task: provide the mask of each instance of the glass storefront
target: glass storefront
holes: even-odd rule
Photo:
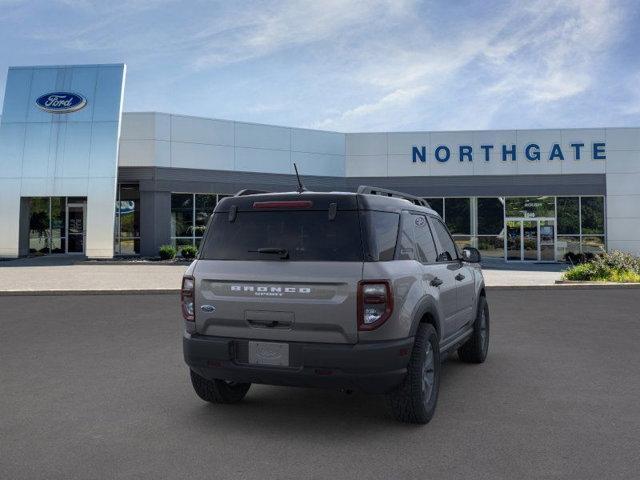
[[[171,242],[177,248],[187,245],[193,245],[198,247],[202,238],[209,217],[217,204],[217,202],[228,195],[216,194],[180,193],[171,193]]]
[[[86,197],[34,197],[29,199],[29,252],[34,255],[75,253],[82,254],[85,250],[86,224]]]
[[[479,249],[484,257],[499,258],[516,261],[562,261],[566,253],[597,253],[605,250],[605,205],[603,196],[587,196],[565,197],[542,196],[538,197],[509,197],[425,198],[444,219],[459,247],[470,245]]]
[[[118,187],[115,210],[114,253],[117,255],[136,255],[140,253],[140,200],[139,189],[137,185],[121,184]]]
[[[604,196],[565,197],[541,196],[537,197],[439,197],[425,198],[433,209],[441,215],[459,248],[469,245],[479,249],[483,257],[519,261],[561,261],[566,253],[600,252],[605,250],[605,211]],[[188,193],[171,193],[171,243],[178,248],[185,245],[199,245],[208,219],[219,200],[228,195]],[[132,223],[137,226],[131,232],[137,232],[138,219],[136,214]],[[129,237],[134,238],[140,233],[132,233]]]

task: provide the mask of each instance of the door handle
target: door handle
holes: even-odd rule
[[[462,274],[460,273],[456,275],[455,278],[457,281],[461,281],[465,279],[465,276]]]
[[[443,284],[443,281],[437,277],[436,277],[430,281],[430,285],[436,287],[438,287]]]

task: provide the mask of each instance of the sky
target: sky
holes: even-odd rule
[[[242,1],[98,0],[0,0],[0,99],[3,95],[8,66],[98,63],[127,63],[125,111],[153,111],[347,132],[378,131],[455,130],[640,126],[640,2],[636,0],[421,1],[399,0]]]

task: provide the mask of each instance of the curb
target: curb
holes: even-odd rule
[[[553,284],[539,285],[509,285],[501,286],[497,285],[493,286],[486,286],[486,290],[586,290],[609,289],[636,289],[640,288],[640,283],[597,283],[593,282],[565,283],[557,283]]]
[[[153,295],[172,294],[176,295],[180,293],[180,288],[174,289],[133,289],[111,290],[92,290],[88,289],[84,290],[10,290],[0,291],[0,297],[9,296],[54,296],[77,295]]]
[[[171,262],[157,261],[134,261],[130,262],[122,261],[98,260],[94,261],[90,260],[82,260],[74,263],[76,265],[114,265],[129,266],[133,265],[154,266],[181,266],[188,267],[193,261],[175,261]]]

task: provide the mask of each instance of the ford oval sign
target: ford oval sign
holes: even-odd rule
[[[55,92],[51,93],[48,93],[37,98],[36,105],[42,110],[49,113],[60,114],[71,113],[80,110],[86,106],[87,102],[86,98],[79,94],[67,92]]]

